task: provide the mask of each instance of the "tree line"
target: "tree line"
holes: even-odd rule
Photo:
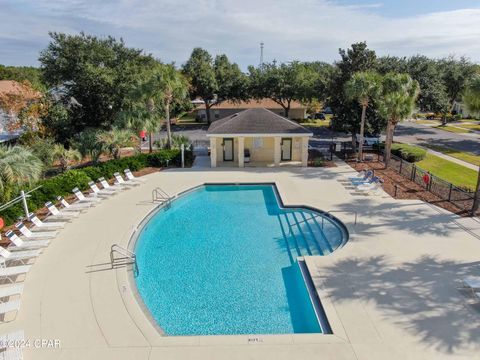
[[[186,62],[180,66],[170,63],[165,63],[140,49],[127,47],[123,41],[110,37],[98,37],[85,34],[70,35],[50,32],[51,41],[39,56],[40,68],[0,66],[0,79],[11,79],[28,82],[44,95],[39,101],[20,112],[15,125],[26,130],[22,141],[33,150],[36,146],[45,156],[51,144],[60,144],[64,150],[57,148],[60,157],[68,164],[68,158],[75,156],[67,151],[74,147],[82,154],[96,159],[106,148],[117,149],[125,144],[130,144],[141,129],[153,134],[165,126],[167,133],[166,147],[172,147],[170,120],[192,110],[191,99],[201,99],[205,103],[208,124],[211,120],[210,108],[225,101],[239,102],[243,100],[269,98],[281,106],[288,117],[293,101],[302,102],[313,110],[329,105],[334,115],[331,125],[333,129],[352,134],[352,142],[355,147],[356,134],[367,131],[378,132],[387,129],[387,147],[391,140],[396,124],[409,115],[413,108],[423,112],[436,112],[446,119],[456,101],[461,101],[463,95],[473,97],[467,87],[480,73],[480,67],[465,58],[448,57],[441,59],[433,59],[420,55],[409,57],[379,56],[363,42],[353,44],[347,49],[339,49],[339,59],[332,64],[320,61],[310,62],[293,61],[286,63],[271,62],[249,67],[245,73],[224,54],[213,56],[205,49],[195,48]],[[8,103],[1,106],[8,111]],[[150,138],[150,150],[153,145]]]

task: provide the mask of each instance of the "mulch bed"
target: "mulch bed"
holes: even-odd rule
[[[380,177],[384,181],[383,188],[389,195],[397,199],[402,199],[421,200],[427,203],[433,204],[444,209],[461,216],[470,216],[469,212],[460,209],[451,203],[440,198],[416,183],[409,180],[402,176],[392,169],[385,169],[385,166],[383,162],[375,161],[368,161],[362,163],[358,163],[354,160],[347,160],[347,163],[353,168],[358,171],[365,170],[373,170],[376,176]],[[395,186],[397,186],[397,192],[395,196]]]

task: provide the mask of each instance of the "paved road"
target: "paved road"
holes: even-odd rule
[[[474,134],[459,134],[437,129],[423,125],[410,122],[403,122],[397,126],[395,133],[395,141],[404,142],[415,144],[429,143],[435,145],[444,146],[463,151],[471,152],[480,155],[480,135]]]

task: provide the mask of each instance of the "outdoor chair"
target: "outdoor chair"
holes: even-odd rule
[[[76,188],[72,189],[73,194],[77,197],[79,203],[86,203],[93,204],[101,201],[104,198],[100,198],[94,193],[89,194],[87,198],[80,190],[77,186]]]
[[[45,239],[57,237],[58,231],[49,231],[33,232],[28,229],[23,223],[19,222],[20,223],[15,224],[15,226],[26,238],[37,239]]]
[[[61,229],[65,227],[66,222],[44,222],[39,219],[34,213],[30,213],[28,219],[29,221],[33,223],[36,227],[44,229],[53,229],[53,230],[57,229]]]
[[[80,212],[76,211],[78,212],[69,211],[69,212],[65,211],[61,211],[51,202],[46,202],[45,205],[50,213],[51,214],[50,218],[57,219],[70,220],[79,216]]]
[[[135,182],[139,182],[143,183],[146,182],[146,179],[143,179],[135,177],[131,171],[128,168],[124,170],[124,172],[126,176],[128,181]]]
[[[58,196],[57,199],[63,207],[60,211],[75,212],[88,210],[93,204],[89,202],[78,202],[70,204],[62,196]]]
[[[31,266],[31,265],[12,266],[7,267],[6,265],[6,261],[2,258],[0,260],[0,278],[3,280],[7,280],[11,282],[12,283],[14,283],[14,279],[19,275],[25,274],[30,270]]]
[[[5,234],[9,240],[10,240],[13,245],[13,248],[9,247],[10,250],[23,249],[41,248],[42,247],[48,246],[50,242],[50,240],[23,240],[14,233],[13,231],[9,230]]]

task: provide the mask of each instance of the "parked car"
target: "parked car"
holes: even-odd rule
[[[365,135],[364,133],[364,138],[363,145],[366,146],[372,146],[376,145],[380,143],[380,134],[374,134],[366,133]],[[358,134],[356,135],[357,139],[357,147],[359,143],[358,140],[360,138],[360,134]]]

